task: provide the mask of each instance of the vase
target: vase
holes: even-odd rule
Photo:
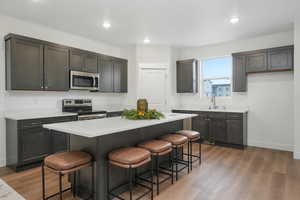
[[[143,112],[144,113],[148,111],[148,103],[146,99],[138,99],[137,104],[137,111],[139,112]]]

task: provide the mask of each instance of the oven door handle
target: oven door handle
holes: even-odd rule
[[[93,76],[93,88],[97,87],[96,86],[96,78],[97,77]]]
[[[93,78],[94,83],[93,81],[93,86],[96,90],[98,88],[99,84],[99,75],[95,75]]]

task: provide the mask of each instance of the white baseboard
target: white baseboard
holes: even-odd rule
[[[294,159],[300,160],[300,152],[294,152]]]
[[[264,148],[279,150],[288,151],[293,152],[294,150],[294,145],[286,144],[270,143],[259,142],[257,141],[249,140],[248,142],[248,146],[252,146]],[[300,154],[299,152],[299,156],[300,158]]]

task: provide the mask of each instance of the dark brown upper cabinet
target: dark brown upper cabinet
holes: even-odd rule
[[[247,73],[252,72],[263,72],[267,71],[267,50],[258,50],[260,51],[253,52],[248,55],[246,55],[246,71]]]
[[[289,71],[293,70],[294,60],[293,56],[294,52],[294,46],[283,46],[285,47],[280,47],[253,51],[237,53],[232,54],[233,58],[233,92],[247,92],[247,73],[275,72],[278,71]]]
[[[128,66],[127,60],[117,58],[103,55],[104,56],[99,56],[98,67],[98,71],[100,75],[100,79],[99,90],[100,92],[121,93],[126,93],[128,90],[127,76],[128,76]]]
[[[127,81],[128,71],[128,61],[124,59],[108,56],[74,48],[61,45],[45,41],[14,34],[8,34],[5,38],[6,81],[6,90],[20,90],[43,91],[68,91],[70,82],[70,70],[94,73],[100,73],[100,80],[99,92],[109,92],[124,93],[128,91],[128,85]]]
[[[233,55],[233,64],[232,83],[232,88],[233,92],[243,92],[247,91],[247,84],[246,65],[246,56],[240,55]]]
[[[69,88],[69,49],[66,47],[22,36],[10,34],[5,37],[6,51],[6,90],[25,90],[42,91],[46,90],[57,91],[67,91]]]
[[[69,89],[69,49],[67,48],[56,46],[45,45],[44,50],[44,89],[50,91],[68,91]]]
[[[294,54],[294,50],[293,46],[287,46],[285,47],[273,48],[268,50],[268,70],[271,71],[291,70],[293,69],[294,63],[294,57],[293,59]]]
[[[198,91],[198,63],[196,59],[188,59],[190,60],[185,60],[177,61],[176,63],[177,83],[177,93],[197,93]]]
[[[44,90],[43,73],[43,45],[38,42],[33,40],[16,38],[11,37],[6,39],[5,43],[6,53],[6,90]]]
[[[97,73],[97,54],[90,52],[77,49],[71,49],[70,52],[70,69],[76,71],[80,71],[93,73]]]
[[[113,71],[114,79],[113,77],[114,87],[114,92],[121,93],[126,93],[128,90],[127,78],[128,74],[127,70],[127,61],[122,59],[113,59]]]
[[[99,91],[102,92],[114,92],[113,79],[113,63],[110,57],[106,56],[99,56],[98,59],[99,59],[98,64],[99,62],[98,69],[98,73],[100,74]]]

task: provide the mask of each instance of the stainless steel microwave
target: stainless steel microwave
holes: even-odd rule
[[[76,71],[70,71],[70,89],[79,90],[98,90],[99,88],[99,74],[97,73],[91,73]]]

